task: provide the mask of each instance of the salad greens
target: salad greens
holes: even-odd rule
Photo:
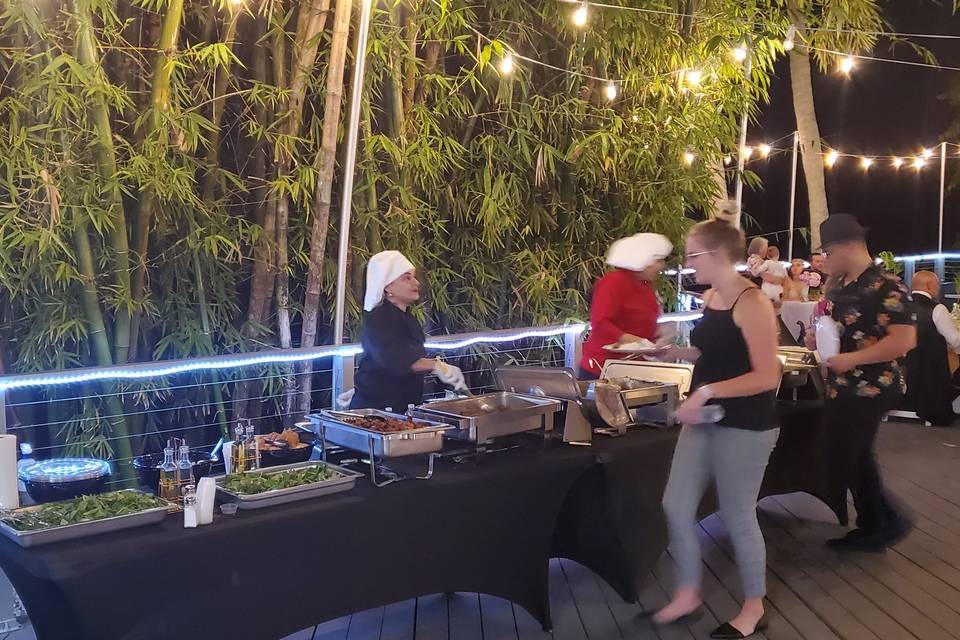
[[[270,473],[247,473],[233,474],[220,481],[220,486],[227,490],[236,494],[247,495],[252,495],[274,490],[285,489],[332,479],[341,475],[321,464],[312,467],[301,469],[294,469]]]
[[[18,531],[32,531],[127,515],[158,507],[169,506],[167,502],[149,494],[127,490],[95,495],[82,496],[72,499],[4,513],[0,518],[6,524]]]

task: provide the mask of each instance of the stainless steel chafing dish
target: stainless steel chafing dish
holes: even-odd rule
[[[442,422],[455,427],[444,435],[449,438],[475,443],[481,452],[491,440],[498,437],[542,429],[546,438],[553,429],[553,417],[561,408],[561,402],[547,398],[526,396],[502,391],[483,395],[431,402],[414,409],[412,416]]]
[[[578,381],[572,369],[541,367],[501,367],[494,372],[499,388],[530,394],[555,398],[565,401],[566,409],[563,419],[564,441],[590,441],[595,425],[601,433],[624,434],[628,426],[637,422],[634,409],[645,406],[667,404],[666,421],[670,422],[679,397],[677,385],[650,377],[645,378],[636,367],[644,364],[625,360],[635,368],[628,371],[613,370],[618,375],[610,375],[606,366],[600,381]]]
[[[327,410],[309,416],[314,430],[320,438],[325,461],[329,443],[369,455],[371,480],[380,487],[399,478],[381,482],[377,478],[377,459],[397,458],[427,453],[429,457],[427,472],[419,479],[427,479],[432,477],[435,453],[441,451],[444,433],[453,428],[449,425],[434,419],[414,418],[415,428],[392,432],[381,432],[351,424],[348,420],[352,417],[388,418],[398,420],[409,420],[409,417],[373,409],[362,409],[347,411],[335,411]]]
[[[815,353],[803,347],[793,347],[787,346],[778,348],[778,355],[783,367],[780,390],[789,390],[793,400],[798,400],[798,390],[809,385],[813,387],[817,396],[821,398],[825,396],[826,388],[822,373]]]

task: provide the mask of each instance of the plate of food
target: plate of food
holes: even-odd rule
[[[662,347],[646,339],[641,338],[637,340],[621,342],[606,345],[602,348],[613,353],[638,354],[651,353],[662,350]]]

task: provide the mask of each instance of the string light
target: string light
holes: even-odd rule
[[[739,62],[742,62],[746,60],[748,53],[746,48],[742,46],[733,49],[731,53],[734,59]]]
[[[587,24],[588,18],[588,2],[583,2],[573,13],[572,18],[573,24],[578,27],[583,27]]]
[[[500,72],[505,75],[510,75],[514,70],[515,65],[513,55],[508,53],[503,56],[500,62],[499,67]]]
[[[921,154],[924,159],[930,159],[934,154],[934,153],[931,149],[927,148],[923,150]]]
[[[848,55],[840,59],[839,65],[839,69],[841,73],[848,75],[851,73],[854,68],[855,64],[855,60],[852,56]]]
[[[861,165],[864,170],[867,170],[873,165],[874,161],[872,158],[867,157],[863,157],[861,160]]]
[[[742,154],[745,160],[749,160],[753,153],[753,148],[749,146],[745,146],[742,150]]]
[[[903,159],[899,157],[894,157],[892,163],[893,166],[898,169],[902,167],[904,163]]]
[[[702,79],[702,71],[696,69],[692,69],[687,71],[685,75],[685,79],[689,85],[694,86],[699,85]]]
[[[923,169],[926,165],[926,160],[921,156],[919,156],[914,159],[913,163],[913,167],[918,170]]]
[[[827,167],[833,167],[836,163],[839,157],[839,153],[834,150],[830,150],[826,156],[825,160]]]
[[[606,85],[605,90],[605,94],[608,100],[612,101],[616,99],[618,92],[617,86],[612,81]]]
[[[723,163],[725,166],[729,166],[731,164],[732,160],[731,156],[730,155],[726,155],[723,159]]]
[[[631,117],[631,120],[636,123],[637,121],[638,123],[640,119],[638,115],[637,114],[633,114]]]
[[[767,144],[760,144],[758,149],[762,157],[764,158],[768,157],[771,151],[771,146]]]
[[[795,44],[794,40],[796,33],[796,27],[791,25],[788,29],[784,40],[782,44],[784,50],[789,52],[793,49]]]
[[[683,159],[684,163],[688,166],[692,165],[696,158],[695,154],[689,151],[688,151],[683,154]]]

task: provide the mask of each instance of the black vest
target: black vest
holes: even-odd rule
[[[937,424],[949,424],[954,418],[952,407],[953,391],[949,365],[946,340],[938,332],[933,320],[933,311],[938,303],[924,295],[913,295],[913,301],[917,319],[917,346],[906,356],[906,374],[907,388],[906,401],[909,409],[915,411],[921,419]]]

